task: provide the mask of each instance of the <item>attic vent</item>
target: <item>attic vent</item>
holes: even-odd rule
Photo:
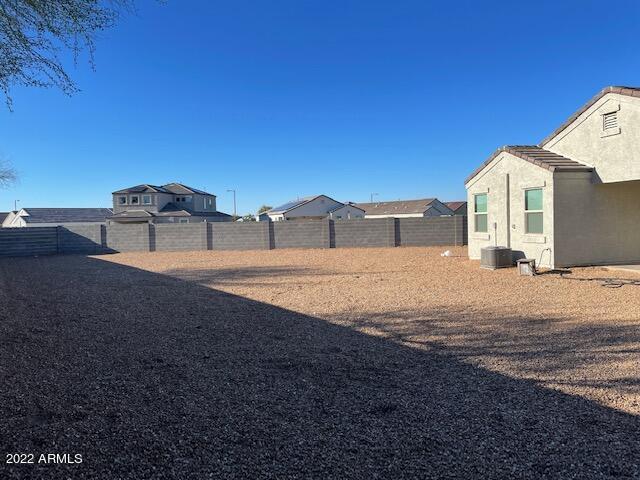
[[[614,129],[618,127],[617,112],[611,112],[603,115],[603,130],[609,130]]]

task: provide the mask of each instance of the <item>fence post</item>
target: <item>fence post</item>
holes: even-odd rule
[[[321,233],[323,241],[323,248],[331,248],[331,220],[328,218],[321,220],[322,224],[322,233]]]
[[[156,238],[155,225],[148,223],[142,225],[142,233],[145,238],[146,236],[146,251],[150,252],[154,252],[156,249]]]
[[[386,219],[386,242],[388,246],[392,247],[396,247],[401,243],[399,238],[397,234],[398,229],[396,223],[398,219],[392,217]]]
[[[56,254],[60,254],[62,252],[61,239],[61,226],[56,226]]]

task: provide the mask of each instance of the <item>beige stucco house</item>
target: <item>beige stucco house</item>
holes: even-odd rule
[[[216,210],[216,195],[178,183],[170,183],[161,186],[146,184],[138,185],[113,192],[113,214],[108,219],[108,224],[135,223],[190,223],[232,221],[232,216]]]
[[[538,264],[546,267],[640,263],[640,88],[608,87],[599,93],[537,146],[506,146],[498,150],[466,180],[469,210],[469,257],[478,260],[482,246],[503,245],[512,248],[516,258],[535,258]]]

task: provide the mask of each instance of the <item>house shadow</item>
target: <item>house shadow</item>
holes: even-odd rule
[[[408,347],[389,339],[371,336],[309,316],[201,286],[196,283],[84,256],[39,257],[0,260],[0,378],[0,443],[3,452],[82,454],[82,464],[3,465],[3,478],[174,478],[178,479],[227,478],[638,478],[640,474],[640,418],[608,408],[583,398],[540,387],[536,382],[513,378],[461,361],[458,353],[437,342],[428,350]]]

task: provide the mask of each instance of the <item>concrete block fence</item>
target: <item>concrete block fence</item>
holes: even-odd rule
[[[55,254],[98,254],[135,251],[157,251],[242,250],[296,248],[389,247],[404,246],[450,246],[467,244],[467,220],[462,215],[451,217],[361,219],[355,220],[321,220],[270,222],[174,224],[87,225],[56,227],[0,228],[0,257],[44,255]]]

